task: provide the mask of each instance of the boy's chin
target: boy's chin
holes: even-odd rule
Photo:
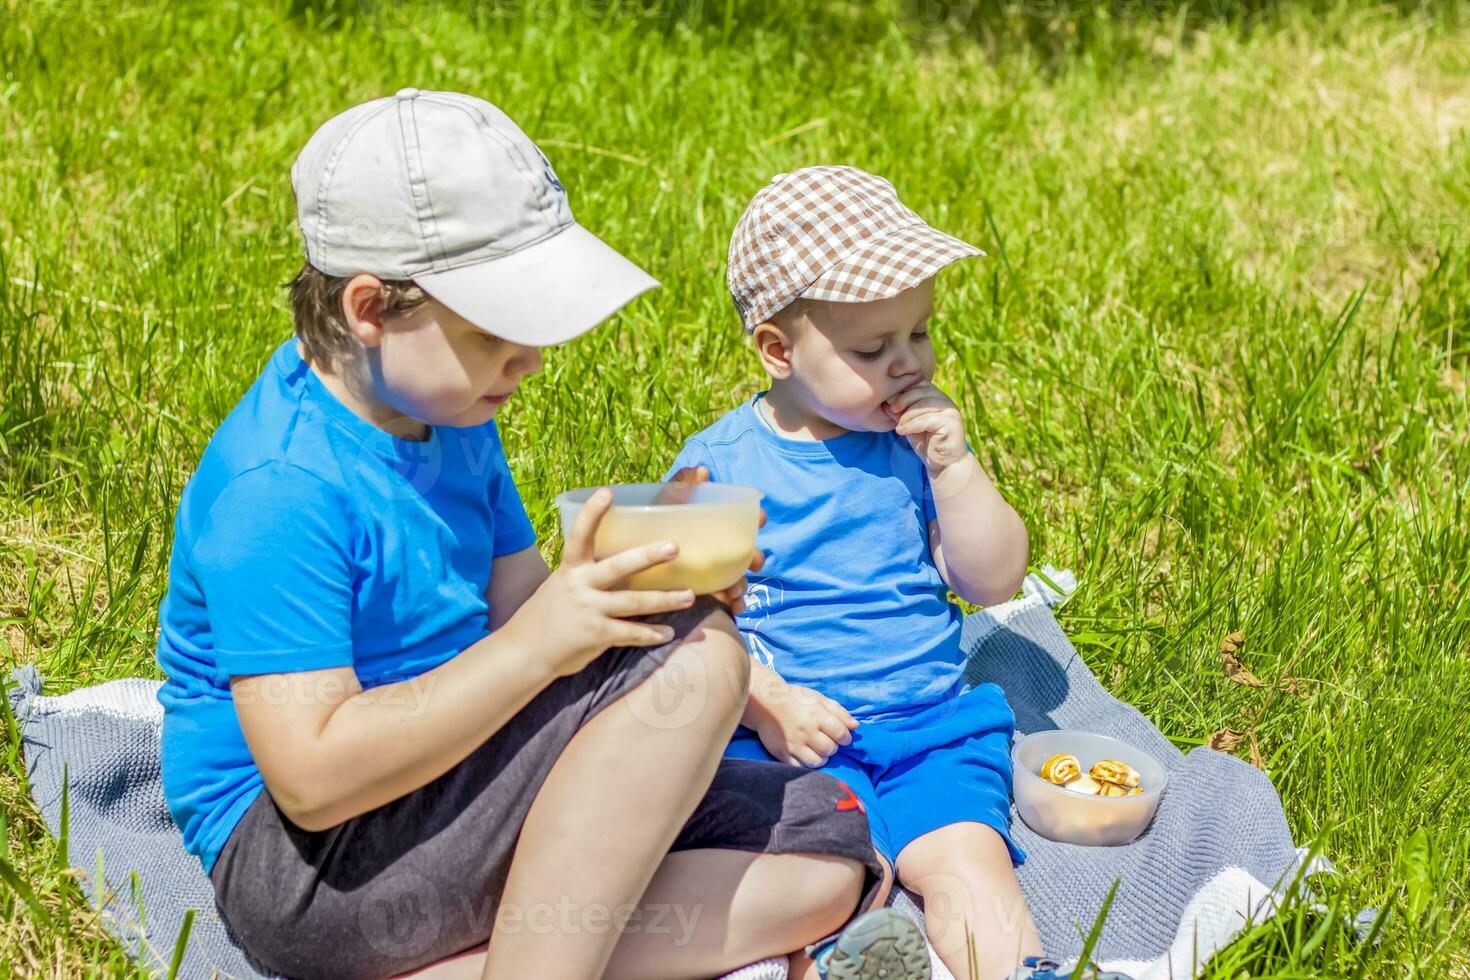
[[[888,414],[881,405],[871,414],[872,424],[868,427],[870,431],[881,432],[890,432],[896,428],[897,420]]]
[[[877,417],[846,424],[834,422],[846,431],[880,433],[893,431],[896,426],[896,422],[890,419]]]
[[[489,402],[483,399],[477,399],[475,403],[468,407],[458,414],[438,424],[450,427],[467,428],[482,425],[496,416],[501,405]]]
[[[472,410],[467,413],[467,421],[460,423],[464,425],[477,425],[482,424],[492,419],[497,415],[502,403],[493,403],[483,400],[478,401]]]

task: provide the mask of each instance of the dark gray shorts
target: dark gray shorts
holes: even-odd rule
[[[673,625],[677,640],[659,648],[611,648],[578,674],[556,680],[455,768],[416,791],[325,831],[305,831],[289,822],[266,791],[246,810],[211,870],[219,910],[246,951],[265,969],[293,978],[381,978],[412,970],[484,942],[490,935],[520,829],[542,783],[568,742],[587,721],[652,675],[677,645],[716,606],[702,598],[691,609],[649,619]],[[809,853],[852,858],[869,868],[859,912],[872,905],[881,874],[863,812],[851,806],[850,792],[830,775],[769,762],[731,759],[722,761],[709,790],[680,833],[671,850],[718,848],[770,853]]]

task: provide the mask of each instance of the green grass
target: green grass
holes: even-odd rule
[[[467,90],[498,102],[547,149],[583,222],[650,268],[666,285],[593,335],[557,351],[501,417],[512,464],[550,559],[558,548],[551,496],[564,487],[656,477],[684,439],[761,384],[721,284],[727,235],[747,198],[777,170],[843,161],[888,175],[916,210],[992,254],[944,273],[939,292],[940,381],[962,404],[973,445],[1032,531],[1034,562],[1073,567],[1083,584],[1062,619],[1092,669],[1186,750],[1227,726],[1252,735],[1299,841],[1319,841],[1344,874],[1322,885],[1323,902],[1348,917],[1365,904],[1393,910],[1377,946],[1355,946],[1341,916],[1300,910],[1253,931],[1218,959],[1209,976],[1470,976],[1464,757],[1470,707],[1470,405],[1470,15],[1453,1],[1430,10],[1281,8],[1131,19],[1109,4],[1045,21],[987,9],[962,30],[921,31],[882,4],[586,3],[453,6],[376,2],[365,25],[317,7],[0,0],[0,646],[6,666],[35,661],[54,692],[126,675],[158,676],[152,648],[175,502],[209,435],[291,327],[282,289],[300,261],[287,171],[297,149],[329,114],[406,85]],[[0,972],[56,976],[127,973],[128,954],[101,931],[26,794],[17,732],[4,721]],[[1218,639],[1237,627],[1247,634],[1242,660],[1268,687],[1233,685],[1220,668]]]

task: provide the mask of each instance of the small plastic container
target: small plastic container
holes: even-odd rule
[[[697,594],[710,594],[729,587],[745,573],[755,550],[762,492],[752,487],[725,483],[680,484],[645,483],[612,485],[613,504],[600,523],[594,543],[594,556],[599,560],[628,549],[671,539],[680,549],[676,558],[629,577],[626,588],[652,590],[690,589]],[[556,497],[564,540],[584,504],[599,488],[591,487],[564,492]]]
[[[1167,771],[1157,759],[1133,746],[1108,736],[1076,730],[1054,730],[1032,733],[1021,738],[1012,749],[1015,800],[1020,816],[1031,829],[1050,840],[1083,845],[1122,845],[1137,839],[1152,822],[1167,783]],[[1131,765],[1140,775],[1141,794],[1117,797],[1101,797],[1076,793],[1041,778],[1040,770],[1049,757],[1064,752],[1077,756],[1083,774],[1102,759],[1115,759]]]

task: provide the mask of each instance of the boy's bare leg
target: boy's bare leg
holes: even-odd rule
[[[993,828],[977,822],[956,823],[925,834],[908,845],[897,855],[897,881],[924,898],[926,930],[931,944],[957,980],[1003,980],[1027,955],[1044,955],[1037,930],[1018,883],[1005,842]],[[973,934],[979,976],[970,976],[966,934]]]
[[[805,953],[804,946],[835,931],[835,929],[827,929],[812,938],[803,939],[788,955],[788,980],[820,980],[814,960]],[[871,908],[880,908],[885,905],[894,881],[893,871],[885,857],[875,850],[875,854],[883,868],[884,876]]]
[[[793,854],[777,855],[724,850],[693,850],[671,853],[663,862],[618,943],[604,977],[608,980],[667,980],[718,975],[766,957],[783,955],[841,927],[857,906],[865,871],[856,860],[824,855]]]
[[[865,873],[857,861],[824,855],[791,854],[775,855],[726,850],[692,850],[667,854],[633,914],[626,922],[604,977],[649,980],[716,975],[769,956],[780,955],[839,929],[856,907]],[[486,947],[482,946],[403,976],[415,980],[473,980],[483,973]]]
[[[598,977],[604,972],[620,935],[616,929],[583,925],[611,921],[618,910],[638,903],[683,825],[709,787],[727,741],[743,712],[748,685],[749,654],[724,610],[710,613],[648,681],[602,711],[571,739],[534,800],[521,831],[485,960],[484,980],[512,980]]]

